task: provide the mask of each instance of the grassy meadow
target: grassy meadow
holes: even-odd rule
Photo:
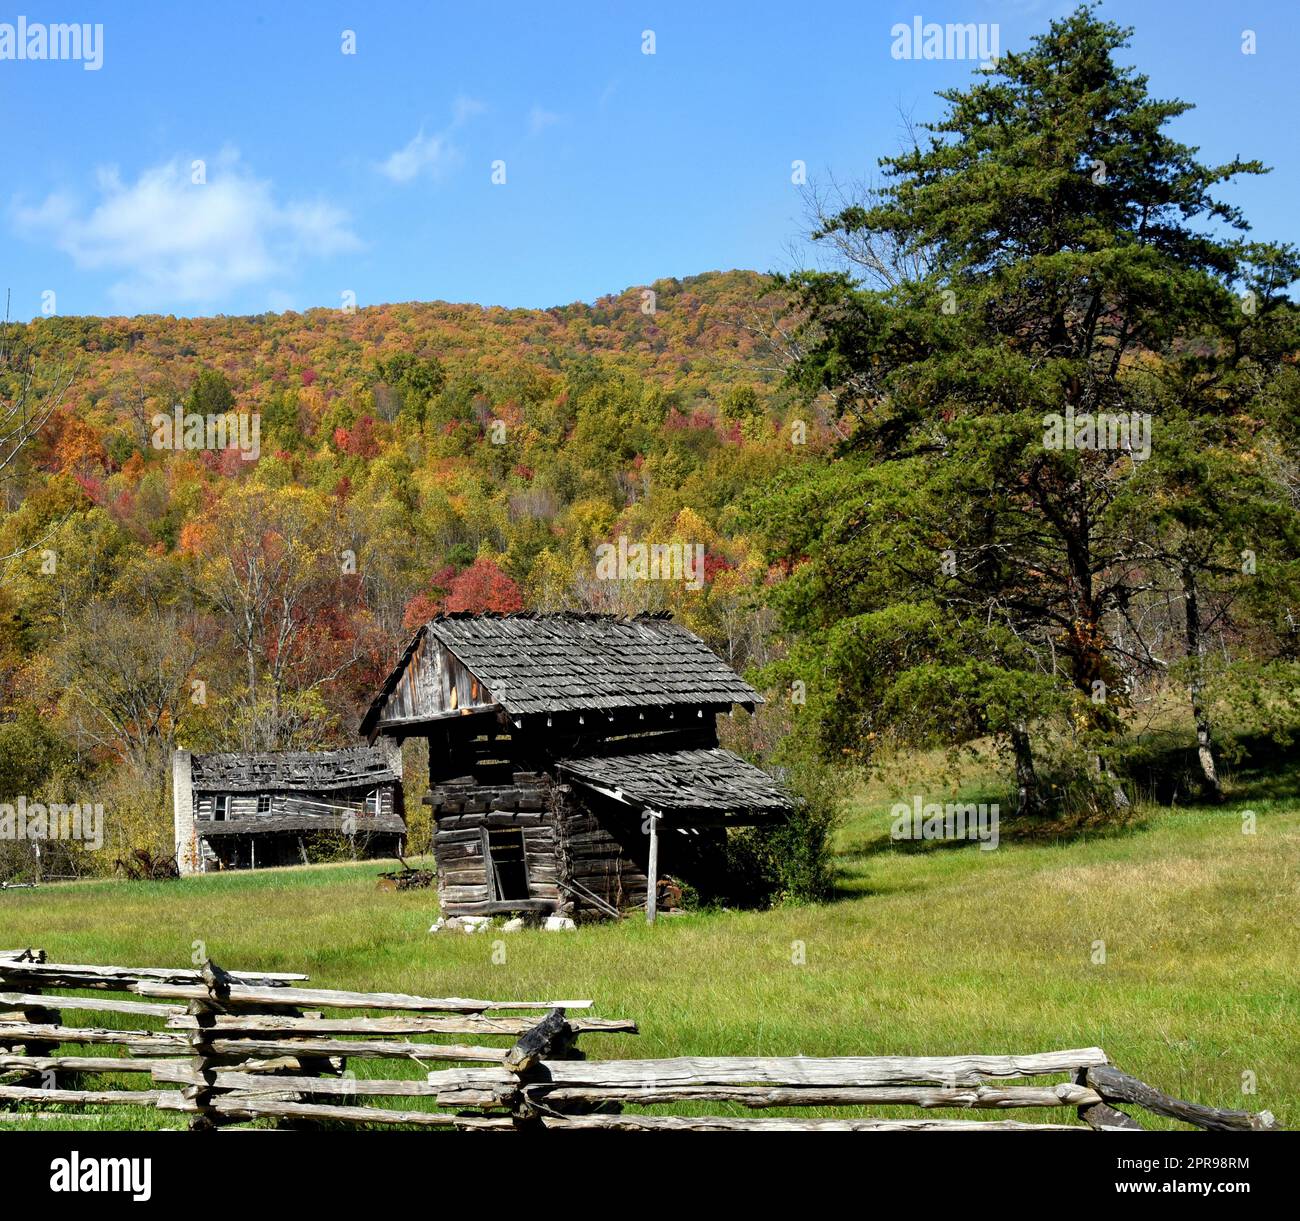
[[[562,933],[427,934],[437,910],[432,892],[379,892],[374,879],[390,862],[318,866],[153,883],[87,882],[0,893],[0,946],[40,945],[56,960],[129,965],[188,965],[197,943],[228,969],[305,970],[319,986],[508,999],[593,998],[597,1015],[636,1018],[640,1036],[588,1035],[583,1044],[590,1056],[1012,1053],[1100,1045],[1121,1068],[1170,1093],[1207,1104],[1272,1111],[1284,1127],[1300,1127],[1300,766],[1287,763],[1235,775],[1226,807],[1140,807],[1132,826],[1108,834],[1024,840],[1007,831],[997,852],[975,845],[902,845],[889,839],[891,790],[881,781],[857,791],[838,837],[839,897],[827,904],[761,912],[707,911],[666,918],[650,929],[638,918]],[[120,1107],[94,1116],[68,1116],[69,1127],[178,1127],[178,1117]],[[359,1075],[394,1076],[393,1063],[352,1062]],[[1241,812],[1255,811],[1255,833],[1243,834]],[[1258,1093],[1242,1095],[1243,1073],[1254,1073]],[[1021,1117],[1068,1120],[1068,1114],[1041,1110]],[[908,793],[925,761],[912,761]],[[37,1126],[9,1118],[0,1130]],[[978,793],[978,774],[960,787]]]

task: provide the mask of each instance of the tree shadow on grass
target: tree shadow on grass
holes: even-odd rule
[[[1180,737],[1152,734],[1133,740],[1117,764],[1123,787],[1138,806],[1211,808],[1214,804],[1203,780],[1195,746]],[[1227,787],[1226,807],[1236,808],[1244,803],[1300,802],[1300,744],[1279,742],[1265,733],[1236,737],[1222,752],[1226,760],[1220,765]],[[1068,813],[1068,791],[1053,792],[1049,786],[1047,813],[1037,816],[1019,815],[1005,790],[992,790],[946,798],[943,803],[999,805],[999,841],[1058,840],[1130,833],[1142,825],[1141,813],[1102,814],[1092,818]],[[860,839],[842,849],[842,855],[875,855],[889,852],[922,853],[969,847],[972,839],[894,840],[883,834]]]
[[[1194,745],[1181,736],[1152,734],[1134,740],[1125,752],[1120,771],[1124,788],[1135,800],[1129,810],[1096,814],[1069,812],[1067,796],[1048,792],[1048,813],[1037,816],[1017,815],[1005,790],[991,790],[948,797],[941,804],[953,803],[999,806],[998,843],[1062,844],[1086,840],[1121,838],[1142,832],[1152,807],[1222,809],[1226,815],[1245,806],[1292,803],[1300,808],[1300,746],[1278,742],[1266,734],[1244,735],[1232,741],[1221,770],[1229,794],[1218,808],[1207,798]],[[926,889],[918,882],[871,884],[861,877],[850,862],[869,861],[886,855],[915,856],[956,851],[981,851],[977,838],[893,839],[889,832],[892,820],[887,807],[879,812],[878,830],[856,834],[835,851],[838,864],[831,902]]]
[[[1245,803],[1300,801],[1300,744],[1280,742],[1270,735],[1259,733],[1231,738],[1218,750],[1220,774],[1226,781],[1226,805],[1235,807]],[[1214,805],[1213,799],[1203,778],[1195,746],[1180,735],[1152,734],[1136,739],[1126,752],[1121,769],[1128,783],[1147,800],[1162,807]]]
[[[1130,833],[1142,821],[1135,812],[1095,819],[1066,813],[1064,800],[1048,792],[1048,810],[1044,815],[1018,815],[1005,791],[987,791],[947,798],[938,804],[944,807],[945,816],[948,804],[984,806],[991,810],[997,808],[997,845],[1013,842],[1058,842]],[[893,838],[886,828],[893,821],[885,812],[881,817],[882,833],[856,839],[841,848],[837,855],[843,857],[874,857],[884,855],[923,855],[965,850],[994,852],[981,847],[984,841],[991,841],[987,831],[969,828],[965,835],[945,835],[935,838]]]
[[[824,902],[832,903],[869,898],[884,898],[901,895],[922,895],[930,889],[927,884],[917,880],[901,881],[889,879],[871,882],[856,874],[846,875],[842,872],[836,874],[831,893]]]

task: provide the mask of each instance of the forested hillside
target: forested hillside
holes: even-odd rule
[[[766,659],[768,621],[757,609],[768,572],[741,520],[745,503],[778,469],[827,451],[827,428],[794,408],[764,336],[782,315],[780,299],[757,274],[733,272],[658,283],[588,304],[538,312],[424,303],[243,318],[52,318],[8,330],[7,402],[20,398],[50,417],[1,473],[0,556],[7,556],[0,596],[0,742],[5,792],[106,794],[120,814],[132,808],[165,839],[169,753],[176,744],[201,750],[305,747],[351,740],[360,713],[413,626],[435,610],[672,609],[740,669]],[[598,580],[596,547],[622,538],[703,548],[703,580]],[[229,424],[225,440],[169,429],[178,417]]]

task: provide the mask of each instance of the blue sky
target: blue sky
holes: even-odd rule
[[[790,165],[800,158],[814,181],[861,178],[900,143],[903,113],[924,121],[940,111],[933,91],[968,80],[972,63],[893,59],[891,27],[901,20],[997,22],[1001,49],[1020,47],[1073,0],[829,0],[801,4],[600,0],[502,3],[177,3],[0,0],[0,23],[102,22],[103,66],[0,59],[5,148],[0,173],[0,289],[11,289],[13,318],[37,316],[48,291],[59,314],[232,314],[338,305],[349,290],[360,304],[439,299],[511,306],[563,305],[665,277],[736,267],[789,268],[804,214]],[[1299,187],[1295,93],[1299,11],[1293,0],[1110,0],[1103,13],[1137,30],[1129,57],[1151,76],[1153,92],[1198,103],[1174,130],[1211,160],[1260,156],[1275,172],[1231,190],[1261,238],[1292,240]],[[1242,30],[1255,30],[1257,53],[1242,54]],[[342,31],[355,30],[356,54],[342,54]],[[191,183],[194,160],[206,162],[206,184]],[[505,184],[492,183],[493,161],[505,161]],[[643,54],[644,30],[654,31],[654,55]]]

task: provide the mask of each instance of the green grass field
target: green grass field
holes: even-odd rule
[[[840,898],[824,905],[759,912],[703,912],[663,919],[654,929],[635,918],[564,933],[427,934],[436,910],[431,892],[379,893],[374,879],[389,863],[307,867],[156,883],[87,882],[0,893],[0,946],[42,945],[54,960],[131,965],[188,965],[197,943],[228,969],[304,970],[321,986],[499,998],[593,998],[599,1015],[636,1018],[640,1036],[587,1036],[583,1045],[591,1056],[1012,1053],[1099,1044],[1120,1067],[1167,1092],[1206,1104],[1272,1111],[1284,1127],[1300,1127],[1300,882],[1300,767],[1237,775],[1226,808],[1143,809],[1137,823],[1122,833],[1050,842],[1007,840],[998,848],[893,845],[889,837],[889,794],[879,785],[859,793],[838,838]],[[176,1118],[126,1108],[69,1123],[99,1128],[176,1126]],[[356,1063],[358,1073],[393,1076],[393,1067]],[[1244,808],[1258,816],[1254,835],[1241,831]],[[1030,1118],[1069,1120],[1069,1114],[1042,1110]],[[1242,1094],[1246,1072],[1257,1080],[1257,1094]]]

